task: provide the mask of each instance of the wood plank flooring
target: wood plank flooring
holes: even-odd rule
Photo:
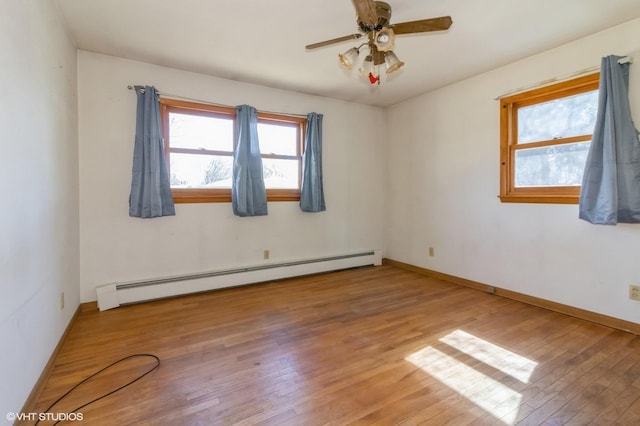
[[[161,359],[160,367],[132,385],[80,410],[84,421],[61,424],[110,425],[338,425],[453,424],[494,425],[508,424],[541,425],[640,425],[640,336],[620,331],[385,265],[280,281],[128,306],[109,311],[81,313],[72,327],[35,409],[39,413],[76,383],[117,359],[136,353],[153,353]],[[65,413],[128,382],[154,365],[151,358],[136,358],[123,363],[87,382],[50,410],[54,413]]]

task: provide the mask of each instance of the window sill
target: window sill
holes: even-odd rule
[[[500,201],[504,203],[536,203],[559,204],[579,204],[579,196],[553,196],[541,195],[537,196],[529,195],[524,196],[522,195],[507,195],[505,196],[499,196]]]
[[[231,203],[232,199],[230,190],[222,189],[172,189],[173,200],[175,204],[200,203]],[[295,190],[273,189],[267,191],[267,202],[300,202],[300,190]]]

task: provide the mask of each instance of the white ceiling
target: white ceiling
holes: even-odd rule
[[[373,105],[386,106],[554,47],[640,16],[640,0],[387,0],[393,8],[391,23],[396,23],[446,15],[452,16],[453,24],[449,31],[397,36],[394,52],[407,64],[399,71],[383,78],[381,86],[372,86],[358,75],[358,71],[347,72],[338,63],[337,54],[360,43],[353,41],[309,51],[304,50],[305,45],[357,32],[354,9],[350,0],[325,0],[312,2],[297,0],[54,0],[80,49],[246,82]]]

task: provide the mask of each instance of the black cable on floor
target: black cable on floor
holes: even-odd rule
[[[87,382],[102,372],[128,359],[139,357],[150,357],[155,359],[156,361],[155,365],[150,369],[141,375],[140,375],[131,381],[115,389],[92,400],[74,409],[67,413],[74,413],[83,408],[123,389],[134,383],[153,371],[160,366],[160,358],[153,354],[133,354],[120,359],[112,363],[92,374],[75,385],[51,404],[43,413],[47,413],[58,403],[70,394],[70,393],[81,385]],[[53,426],[57,425],[61,420],[58,420]],[[40,422],[40,418],[35,424],[36,426]]]

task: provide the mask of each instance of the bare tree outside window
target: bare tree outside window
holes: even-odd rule
[[[206,185],[217,182],[229,179],[232,177],[232,170],[227,163],[218,158],[214,158],[208,165],[205,171],[204,180],[202,181],[202,185]]]

